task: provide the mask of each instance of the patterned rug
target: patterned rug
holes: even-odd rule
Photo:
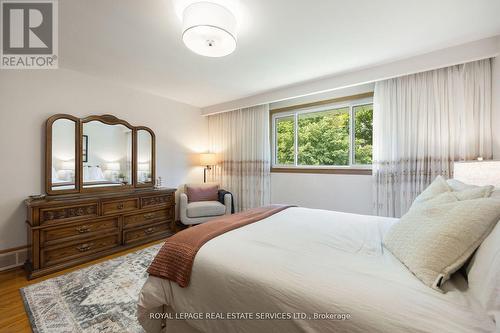
[[[81,332],[132,332],[143,332],[142,328],[136,319],[136,306],[139,293],[147,277],[146,269],[162,245],[158,244],[148,248],[85,268],[26,287],[20,290],[34,332],[44,333]]]

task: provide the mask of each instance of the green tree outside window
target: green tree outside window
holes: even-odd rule
[[[331,110],[297,114],[297,141],[298,146],[297,165],[302,166],[348,166],[350,162],[350,106]],[[372,161],[373,104],[352,106],[352,112],[354,124],[354,152],[352,164],[357,165],[370,165]],[[295,114],[276,118],[275,123],[276,149],[276,164],[294,166],[295,162]]]

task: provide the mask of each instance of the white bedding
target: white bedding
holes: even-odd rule
[[[160,330],[160,320],[149,320],[149,313],[165,310],[177,313],[277,313],[329,313],[350,314],[350,320],[208,320],[166,321],[166,332],[343,332],[494,332],[495,324],[482,310],[477,302],[467,294],[465,281],[458,275],[444,285],[445,295],[424,285],[387,251],[381,247],[383,235],[396,219],[301,208],[290,208],[264,220],[227,233],[212,240],[202,247],[195,258],[190,285],[186,288],[159,278],[149,277],[141,291],[138,307],[138,316],[142,325],[151,332]]]

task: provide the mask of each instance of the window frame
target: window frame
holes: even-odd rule
[[[373,104],[373,93],[367,93],[365,94],[319,102],[272,110],[270,114],[271,172],[298,173],[330,173],[353,174],[371,174],[372,165],[354,164],[355,160],[355,107],[366,105]],[[298,165],[298,121],[299,115],[318,112],[331,111],[348,107],[349,119],[349,165]],[[277,156],[277,129],[276,124],[278,119],[291,116],[294,118],[294,164],[278,164],[276,160]]]

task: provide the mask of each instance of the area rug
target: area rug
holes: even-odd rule
[[[136,319],[136,306],[139,293],[147,277],[146,269],[162,245],[158,244],[136,252],[97,264],[23,288],[20,290],[34,332],[45,333],[86,332],[143,332],[142,328]]]

